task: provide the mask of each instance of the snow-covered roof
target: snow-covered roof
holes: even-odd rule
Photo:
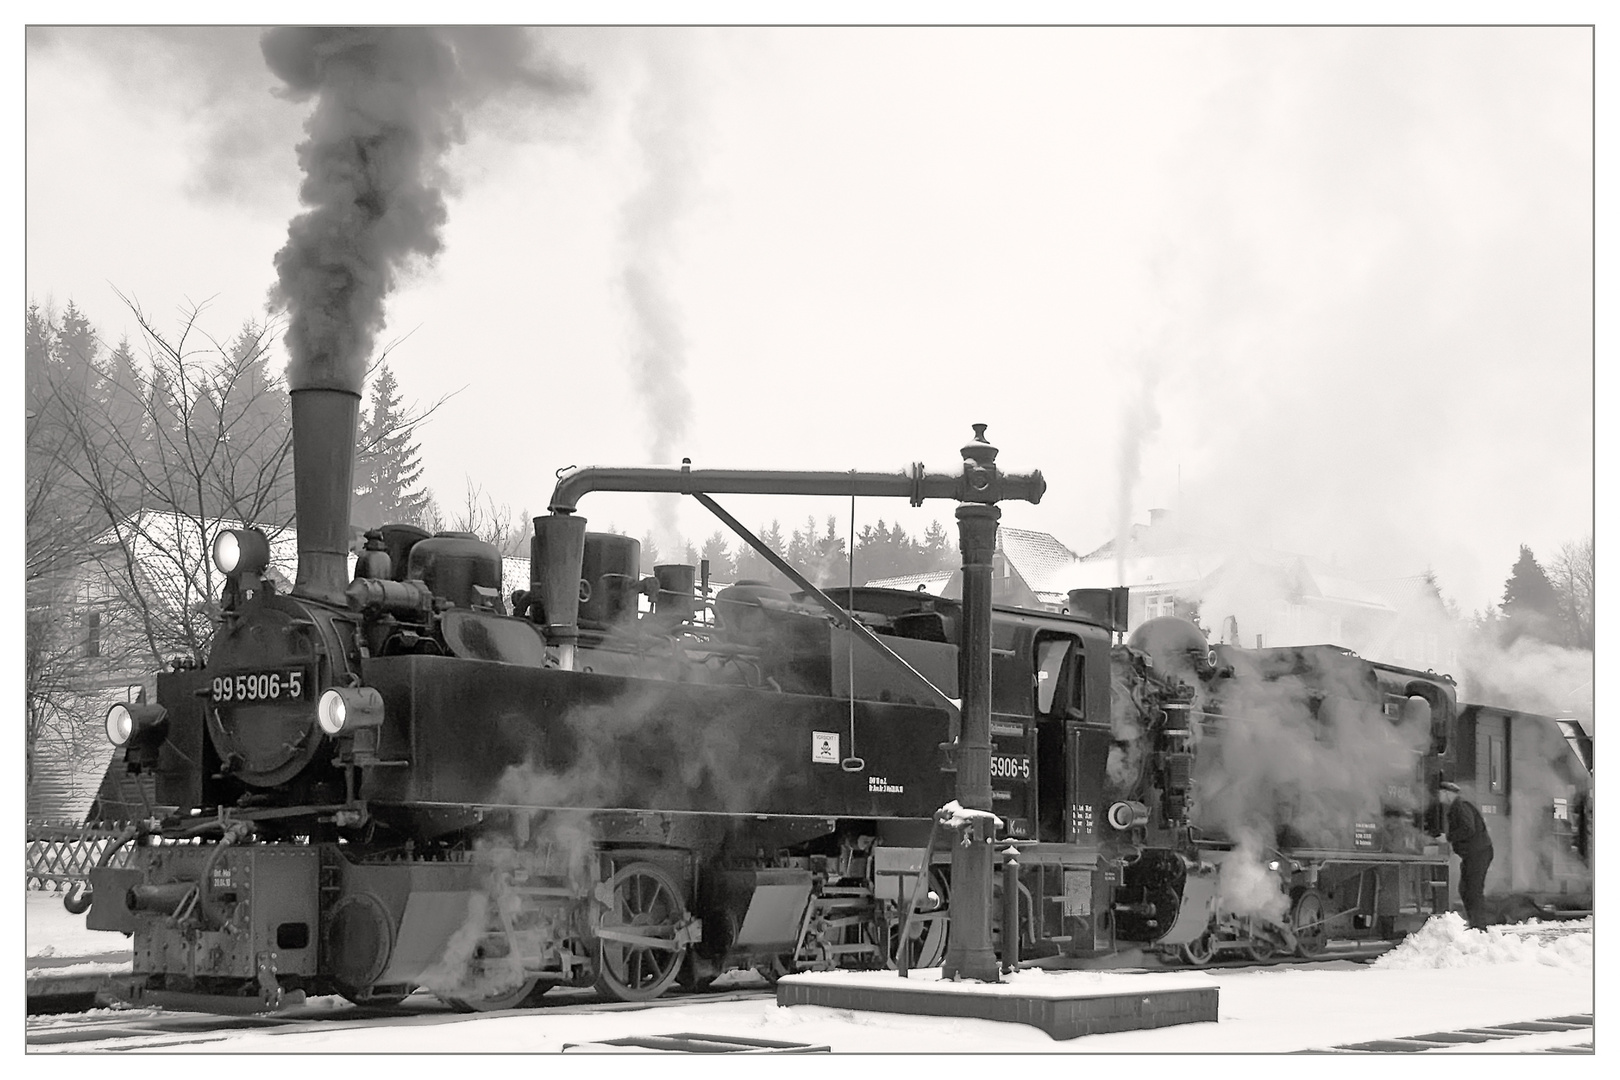
[[[1389,610],[1393,607],[1380,592],[1369,584],[1338,576],[1310,572],[1309,578],[1314,583],[1317,595],[1325,600],[1385,610]]]
[[[925,592],[935,595],[942,595],[953,576],[955,570],[945,569],[919,574],[903,575],[867,581],[866,586]]]
[[[998,548],[1022,577],[1031,590],[1037,593],[1064,593],[1075,586],[1066,584],[1069,572],[1079,562],[1079,557],[1049,533],[1004,526],[998,529]]]

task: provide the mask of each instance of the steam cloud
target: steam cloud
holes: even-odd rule
[[[446,220],[444,156],[465,137],[464,113],[497,93],[518,93],[546,102],[577,91],[579,83],[531,57],[528,37],[505,28],[286,28],[269,29],[260,41],[264,58],[293,100],[317,99],[297,155],[304,174],[299,199],[311,208],[291,221],[288,242],[274,259],[280,282],[271,290],[271,306],[288,312],[289,387],[336,389],[359,393],[375,338],[385,325],[384,300],[414,259],[430,259],[442,249],[440,231]]]
[[[669,283],[676,228],[691,204],[692,172],[689,130],[690,98],[679,56],[649,39],[643,51],[647,66],[646,80],[632,106],[631,129],[646,166],[645,180],[623,207],[621,225],[625,260],[619,276],[632,318],[631,381],[646,416],[649,458],[657,463],[669,461],[690,423],[692,404],[684,379],[686,348],[679,311]],[[672,551],[677,551],[677,495],[653,499],[657,538]]]
[[[1227,911],[1275,918],[1284,899],[1272,876],[1259,888],[1261,866],[1280,842],[1290,846],[1341,847],[1351,841],[1347,833],[1357,823],[1387,825],[1384,810],[1410,812],[1421,808],[1415,763],[1431,737],[1426,721],[1417,718],[1393,720],[1368,700],[1356,667],[1322,670],[1323,682],[1310,687],[1291,676],[1264,682],[1257,671],[1239,670],[1221,694],[1220,744],[1202,748],[1195,771],[1194,825],[1206,833],[1227,836],[1238,846],[1222,868],[1220,898]],[[1316,692],[1327,695],[1312,716],[1311,701]]]
[[[755,810],[777,780],[776,766],[756,748],[736,738],[739,726],[720,716],[667,708],[667,695],[654,688],[601,704],[572,709],[562,722],[572,735],[573,748],[567,763],[549,763],[538,758],[507,768],[490,799],[496,805],[595,808],[683,806],[701,792],[713,800],[713,809],[733,813]],[[648,788],[647,776],[656,774],[658,782]]]
[[[737,737],[738,726],[712,714],[699,715],[668,708],[668,695],[653,689],[601,704],[575,708],[560,719],[572,745],[566,762],[548,762],[538,755],[505,770],[487,800],[495,806],[536,809],[517,813],[511,833],[485,835],[476,846],[479,861],[491,867],[488,890],[470,898],[467,919],[452,937],[443,956],[422,978],[423,985],[451,996],[474,997],[513,990],[522,979],[521,966],[512,960],[479,964],[476,948],[501,916],[536,950],[551,948],[570,935],[565,908],[538,909],[526,906],[514,882],[541,876],[573,885],[594,880],[592,808],[651,808],[688,805],[696,792],[708,796],[705,805],[731,814],[757,809],[778,780],[777,766],[756,747]]]
[[[1119,585],[1128,585],[1127,570],[1131,536],[1133,494],[1140,477],[1143,448],[1158,430],[1160,418],[1156,403],[1158,376],[1158,364],[1145,359],[1139,369],[1140,380],[1135,397],[1125,412],[1121,437],[1119,463],[1119,487],[1117,500],[1115,558]]]

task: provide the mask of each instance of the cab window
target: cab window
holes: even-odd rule
[[[1038,641],[1036,647],[1037,715],[1074,716],[1081,719],[1084,715],[1083,681],[1080,677],[1081,656],[1074,639],[1065,637],[1050,637]]]

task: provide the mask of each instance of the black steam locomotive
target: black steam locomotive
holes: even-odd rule
[[[213,554],[226,579],[222,619],[208,663],[160,675],[155,703],[114,706],[107,731],[167,810],[128,833],[123,850],[92,873],[89,926],[133,934],[136,971],[152,994],[281,1000],[290,991],[389,1002],[423,986],[463,1009],[511,1008],[563,984],[639,1001],[746,966],[770,977],[797,970],[939,964],[951,929],[952,885],[941,820],[962,760],[961,699],[970,693],[963,603],[885,589],[788,592],[744,582],[708,598],[692,566],[665,566],[643,581],[636,540],[587,530],[576,503],[590,489],[685,491],[717,511],[712,492],[775,491],[955,498],[972,507],[1042,494],[1041,476],[999,473],[980,429],[957,475],[586,469],[564,476],[534,532],[530,588],[504,597],[497,551],[472,537],[392,525],[373,531],[349,576],[346,479],[357,399],[339,391],[293,392],[299,535],[298,582],[284,594],[265,576],[269,546],[254,529],[222,532]],[[998,862],[1017,858],[1016,899],[990,903],[1003,957],[1089,959],[1136,947],[1203,964],[1222,951],[1318,953],[1330,938],[1396,936],[1449,907],[1448,854],[1429,815],[1441,771],[1457,774],[1459,709],[1448,678],[1374,664],[1332,647],[1248,651],[1210,646],[1193,624],[1169,617],[1146,622],[1124,643],[1125,590],[1075,592],[1067,614],[995,607],[988,642],[991,790]]]

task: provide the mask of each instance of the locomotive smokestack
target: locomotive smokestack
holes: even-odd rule
[[[298,568],[294,591],[301,596],[343,605],[348,578],[349,524],[359,402],[359,394],[329,389],[301,389],[290,392],[291,403],[297,530]]]
[[[302,595],[342,603],[347,580],[348,529],[359,398],[376,337],[385,325],[385,299],[408,267],[439,254],[447,211],[443,190],[445,155],[465,134],[464,111],[506,89],[545,99],[575,93],[579,83],[531,60],[528,35],[498,27],[277,27],[264,32],[260,46],[268,67],[285,82],[284,96],[314,102],[297,155],[304,175],[298,196],[307,209],[290,222],[287,242],[275,258],[278,280],[270,295],[273,308],[287,311],[288,384],[291,392],[299,562],[295,589]]]

